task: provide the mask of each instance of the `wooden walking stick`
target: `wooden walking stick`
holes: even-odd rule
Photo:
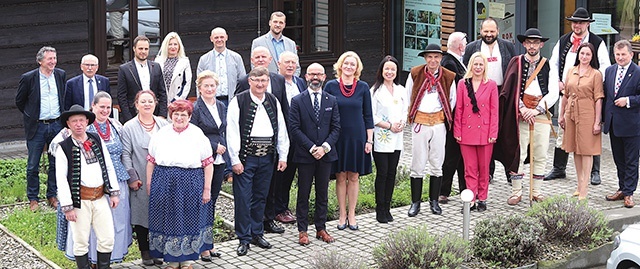
[[[534,154],[533,138],[534,134],[534,124],[536,123],[533,123],[529,125],[529,157],[530,155],[529,164],[530,168],[529,187],[529,201],[530,207],[532,207],[533,201],[533,193],[532,195],[533,187],[533,171],[534,161],[535,159],[533,154]]]

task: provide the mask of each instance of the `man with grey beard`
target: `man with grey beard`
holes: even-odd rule
[[[332,161],[337,161],[337,154],[334,148],[340,134],[340,121],[337,102],[335,97],[322,91],[322,85],[326,77],[324,67],[317,63],[312,63],[307,69],[305,77],[308,84],[308,90],[302,92],[291,99],[291,105],[289,117],[289,128],[290,136],[294,143],[295,147],[292,151],[294,155],[293,159],[298,164],[298,190],[296,212],[297,223],[299,234],[299,244],[304,246],[310,244],[307,232],[309,222],[308,218],[309,196],[315,177],[315,209],[314,220],[316,231],[316,237],[327,243],[335,242],[334,238],[327,233],[326,228],[328,197],[328,187]]]

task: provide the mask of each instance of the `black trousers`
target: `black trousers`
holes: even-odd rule
[[[314,220],[316,231],[325,230],[326,228],[328,197],[328,188],[331,169],[331,162],[316,161],[313,163],[306,164],[300,163],[298,165],[298,190],[296,212],[298,231],[307,231],[309,223],[308,217],[309,205],[309,199],[311,188],[315,181],[315,209]]]
[[[377,206],[381,206],[391,202],[392,197],[395,184],[396,173],[401,151],[396,149],[393,153],[385,153],[373,151],[373,156],[376,167],[375,192],[376,202]]]
[[[148,228],[138,225],[134,225],[132,230],[136,233],[136,237],[140,251],[149,251],[150,247],[149,246],[148,236],[149,232]]]
[[[296,173],[298,164],[294,162],[292,152],[290,152],[288,156],[287,167],[284,172],[275,172],[274,178],[275,182],[274,203],[274,208],[273,212],[274,216],[289,210],[290,194],[291,187]]]
[[[443,166],[442,168],[443,172],[443,179],[440,191],[440,195],[446,196],[450,196],[452,190],[453,176],[457,170],[458,175],[459,191],[466,189],[466,183],[464,177],[464,164],[460,150],[460,146],[453,136],[453,132],[449,131],[447,134],[447,138],[445,148],[445,156]]]

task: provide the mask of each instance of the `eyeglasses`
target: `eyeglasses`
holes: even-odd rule
[[[324,73],[307,73],[307,75],[309,75],[310,77],[314,77],[318,76],[316,77],[321,77],[325,75]]]
[[[269,79],[262,79],[250,78],[251,81],[256,83],[261,84],[268,83],[269,81]]]
[[[82,63],[83,66],[88,67],[96,67],[99,65],[97,64],[90,64]]]
[[[523,45],[538,45],[542,42],[539,40],[525,40],[523,43]]]

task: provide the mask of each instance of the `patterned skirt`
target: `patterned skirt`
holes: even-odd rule
[[[200,168],[187,168],[156,166],[153,171],[149,202],[149,239],[151,255],[156,258],[163,258],[165,262],[179,262],[199,259],[200,252],[213,248],[213,203],[209,202],[205,204],[201,203],[204,184],[204,170]]]

